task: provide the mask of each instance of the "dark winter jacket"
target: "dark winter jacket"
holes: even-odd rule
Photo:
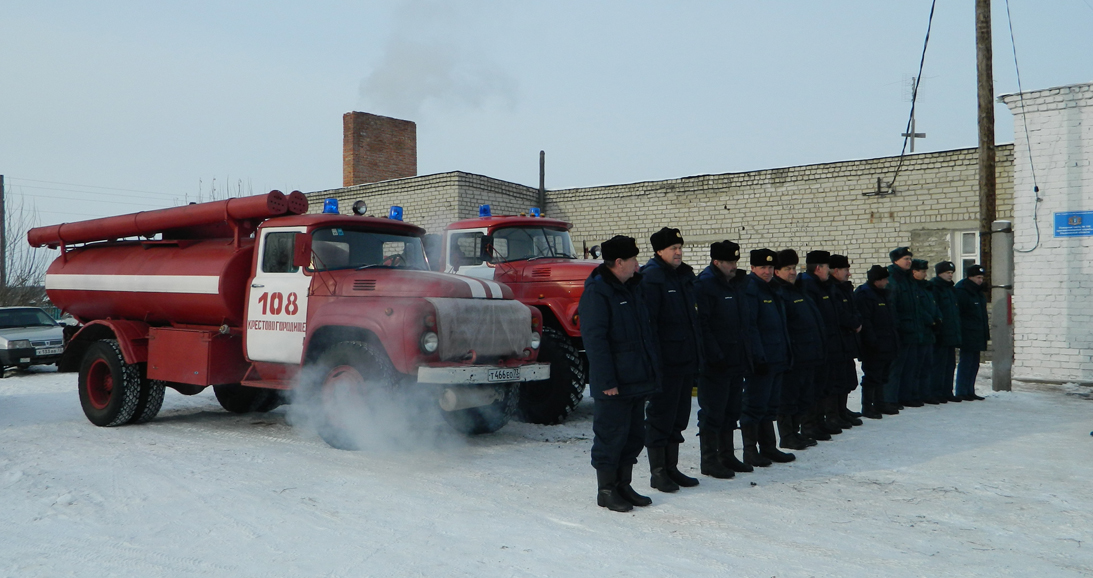
[[[906,344],[918,344],[920,340],[921,324],[919,320],[918,306],[913,289],[914,280],[910,271],[905,271],[893,263],[887,267],[890,275],[887,289],[891,305],[894,309],[894,317],[896,321],[901,343]]]
[[[643,293],[640,288],[641,274],[636,274],[623,285],[604,264],[593,271],[586,281],[579,308],[581,334],[589,364],[590,392],[594,398],[604,398],[603,391],[618,388],[620,397],[636,397],[647,396],[659,391],[659,364],[656,332],[643,301]]]
[[[896,318],[887,289],[879,289],[870,283],[858,287],[854,292],[854,303],[861,316],[862,322],[861,341],[863,359],[891,360],[896,358],[899,345],[899,337]]]
[[[990,333],[987,315],[985,290],[983,285],[979,285],[971,281],[965,279],[956,284],[955,289],[960,316],[961,334],[961,348],[976,351],[985,351],[990,337]]]
[[[749,349],[756,371],[760,372],[764,369],[772,373],[784,372],[790,368],[792,361],[790,350],[790,340],[786,325],[786,311],[781,298],[777,296],[772,285],[751,272],[747,277],[745,288],[746,305],[744,309],[746,315],[745,330],[748,334]]]
[[[956,294],[953,282],[947,281],[940,276],[936,276],[928,282],[928,287],[941,314],[941,322],[934,326],[935,333],[937,338],[937,345],[948,347],[959,347],[961,343],[961,332],[959,308],[956,299]]]
[[[828,281],[821,281],[811,273],[802,273],[797,278],[796,285],[815,305],[822,318],[822,342],[828,359],[842,359],[845,355],[842,349],[838,315],[832,295],[832,291]],[[791,324],[791,339],[796,336]],[[790,316],[788,312],[789,307],[787,298],[787,317]],[[798,352],[794,349],[795,357]]]
[[[940,311],[930,291],[927,280],[913,280],[915,298],[918,303],[918,311],[921,325],[923,329],[919,336],[918,344],[927,345],[936,344],[935,329],[942,319]]]
[[[832,293],[832,298],[835,304],[839,320],[840,334],[844,356],[851,359],[861,357],[859,329],[862,325],[862,319],[853,301],[854,286],[850,281],[840,282],[833,279],[831,283]]]
[[[825,342],[825,323],[820,309],[814,301],[806,295],[803,284],[792,284],[776,277],[771,281],[778,295],[782,298],[786,313],[786,324],[789,335],[793,360],[792,368],[815,367],[825,362]]]
[[[730,280],[711,264],[699,275],[695,284],[705,361],[703,372],[710,374],[742,375],[750,371],[750,357],[748,353],[745,326],[746,320],[744,290],[747,274],[739,269]]]
[[[656,326],[660,348],[660,361],[664,367],[677,371],[698,371],[701,366],[701,337],[694,286],[695,276],[692,268],[685,263],[674,269],[656,255],[641,269],[642,277],[641,287],[651,319]]]

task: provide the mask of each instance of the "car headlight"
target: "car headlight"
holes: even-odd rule
[[[12,340],[7,342],[7,349],[27,349],[32,348],[32,343],[28,340]]]
[[[537,332],[532,332],[530,345],[532,349],[538,349],[540,345],[541,341],[541,335]]]
[[[420,341],[420,346],[422,351],[428,354],[434,353],[438,349],[439,341],[438,335],[435,333],[430,331],[423,334]]]

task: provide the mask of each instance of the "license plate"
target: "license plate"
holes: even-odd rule
[[[35,353],[39,356],[56,355],[63,353],[63,348],[59,347],[53,348],[45,348],[37,349]]]
[[[488,382],[504,382],[517,381],[519,378],[519,370],[515,368],[500,368],[496,369],[492,369],[488,370]]]

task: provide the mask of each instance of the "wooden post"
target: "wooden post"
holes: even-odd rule
[[[990,286],[992,274],[991,243],[990,236],[992,224],[996,216],[996,201],[995,142],[991,19],[990,0],[976,0],[975,9],[977,58],[979,144],[978,142],[979,200],[980,263],[987,269],[985,282]]]

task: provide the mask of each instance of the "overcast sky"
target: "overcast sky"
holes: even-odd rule
[[[418,128],[419,174],[465,171],[537,186],[539,149],[547,150],[547,188],[589,186],[897,155],[909,110],[908,79],[917,73],[930,1],[552,1],[440,2],[426,1],[87,1],[5,2],[0,11],[0,169],[14,202],[36,207],[41,225],[180,204],[216,188],[258,193],[272,189],[313,191],[341,186],[342,113],[357,110],[414,120]],[[926,59],[917,114],[918,152],[977,146],[974,1],[939,0]],[[1010,0],[1024,90],[1093,81],[1093,0]],[[1004,1],[993,2],[995,95],[1018,91]],[[1013,116],[997,104],[997,141],[1012,142]]]

